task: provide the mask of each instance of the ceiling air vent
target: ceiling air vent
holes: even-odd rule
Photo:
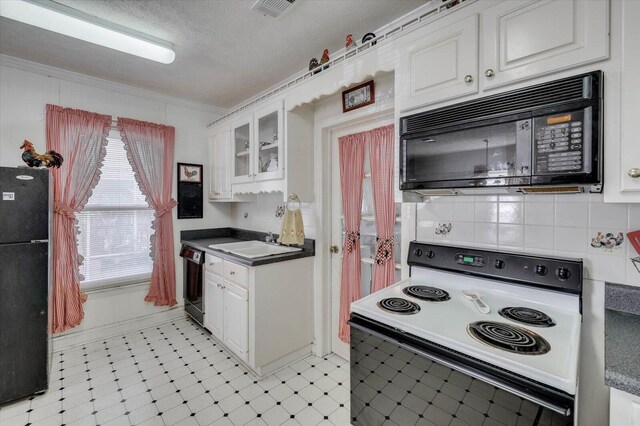
[[[278,17],[285,13],[293,4],[297,0],[257,0],[255,4],[251,8],[251,10],[267,15],[274,17]]]

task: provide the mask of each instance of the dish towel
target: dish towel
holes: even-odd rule
[[[286,209],[281,225],[280,238],[280,243],[289,245],[294,244],[300,245],[304,244],[304,227],[301,210],[299,209],[292,210]]]

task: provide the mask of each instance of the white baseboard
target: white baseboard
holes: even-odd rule
[[[298,360],[306,357],[312,354],[312,345],[310,344],[306,346],[290,353],[266,365],[259,368],[255,369],[255,371],[259,378],[263,378],[289,365]]]
[[[186,314],[182,305],[179,305],[174,308],[160,312],[112,324],[53,337],[53,351],[55,352],[122,334],[143,329],[179,319],[185,318]]]

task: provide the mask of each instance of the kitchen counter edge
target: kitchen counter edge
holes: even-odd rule
[[[606,283],[605,292],[605,384],[617,389],[640,397],[640,353],[638,349],[640,345],[640,287],[636,287],[610,283]]]

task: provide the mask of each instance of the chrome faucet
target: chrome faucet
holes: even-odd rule
[[[265,237],[265,241],[268,243],[273,243],[275,238],[272,232],[269,232],[267,236]]]

